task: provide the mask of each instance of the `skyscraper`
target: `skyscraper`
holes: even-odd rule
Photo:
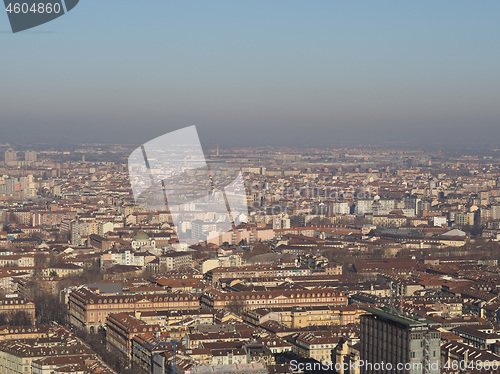
[[[440,374],[440,332],[432,328],[428,321],[421,317],[378,308],[365,308],[369,314],[361,316],[360,335],[360,346],[361,374],[386,372],[391,373],[426,374]]]
[[[9,150],[5,151],[5,164],[7,164],[11,162],[16,162],[17,160],[17,152],[16,152],[12,149],[7,149]]]
[[[26,151],[25,154],[25,162],[29,164],[37,161],[37,152],[33,151]]]

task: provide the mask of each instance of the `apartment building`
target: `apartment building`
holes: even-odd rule
[[[309,290],[277,290],[255,291],[231,292],[229,293],[213,289],[206,291],[200,299],[202,304],[210,308],[216,308],[221,309],[230,307],[233,305],[239,305],[243,308],[248,309],[252,309],[269,307],[288,306],[302,307],[331,305],[334,306],[347,305],[347,297],[344,293],[331,288],[316,288]]]
[[[385,371],[378,366],[382,362],[386,363],[385,370],[391,370],[403,373],[414,374],[440,374],[440,349],[441,333],[433,328],[429,322],[423,318],[388,310],[377,308],[365,308],[367,314],[361,316],[360,331],[360,359],[365,363],[361,368],[361,374],[378,373]],[[401,363],[405,366],[398,367]],[[386,366],[391,364],[391,369]]]
[[[0,298],[0,314],[12,315],[18,312],[25,312],[29,318],[33,321],[35,320],[35,304],[27,299],[21,296],[15,295],[7,295]]]
[[[155,293],[133,294],[102,295],[85,287],[71,291],[68,298],[70,321],[72,324],[80,328],[85,328],[91,331],[97,331],[98,327],[104,327],[107,316],[113,313],[132,313],[145,311],[166,310],[195,310],[199,308],[200,304],[198,296],[194,294],[174,293]]]

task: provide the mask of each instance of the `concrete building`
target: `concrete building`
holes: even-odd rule
[[[355,210],[355,214],[359,215],[363,215],[369,213],[373,213],[373,200],[371,199],[358,199],[356,202]]]
[[[17,161],[17,152],[11,149],[9,149],[5,152],[4,157],[5,155],[4,161],[5,159],[5,165],[10,166],[14,165]]]
[[[440,332],[432,328],[427,320],[416,316],[377,308],[365,308],[368,314],[361,316],[360,333],[360,344],[361,374],[388,372],[398,372],[412,374],[440,374]],[[380,367],[381,363],[385,363],[385,367]]]
[[[331,202],[329,206],[329,210],[330,214],[335,215],[345,215],[350,214],[350,207],[348,202]]]
[[[192,268],[192,256],[190,252],[183,252],[169,251],[159,257],[159,261],[160,271],[166,271],[177,270],[185,268]]]
[[[25,161],[27,164],[31,164],[32,163],[37,162],[37,152],[35,151],[26,151],[25,154]]]

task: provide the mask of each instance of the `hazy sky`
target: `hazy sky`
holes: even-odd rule
[[[500,2],[496,0],[365,0],[245,0],[182,1],[158,0],[81,0],[79,5],[68,14],[50,23],[23,33],[12,35],[6,14],[0,14],[0,141],[109,142],[141,143],[178,128],[196,124],[204,145],[325,145],[343,142],[409,142],[415,144],[430,142],[468,142],[500,144]]]

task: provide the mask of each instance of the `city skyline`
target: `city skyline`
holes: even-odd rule
[[[155,181],[134,178],[126,162],[134,147],[118,145],[89,145],[47,149],[0,144],[0,284],[0,373],[13,374],[51,370],[61,373],[98,370],[106,374],[142,374],[195,373],[291,374],[303,367],[308,374],[316,367],[322,373],[356,374],[391,371],[390,366],[408,374],[440,373],[448,368],[500,365],[500,297],[497,290],[500,282],[500,155],[490,150],[475,153],[369,148],[346,149],[262,148],[211,150],[208,157],[214,187],[221,187],[239,170],[245,184],[237,188],[249,213],[237,224],[231,190],[223,207],[219,189],[213,191],[208,199],[197,199],[201,174],[179,161],[194,160],[198,167],[202,156],[194,129],[187,129],[189,136],[173,145],[179,134],[143,144],[143,159],[155,179],[161,178],[165,191],[163,204],[137,204],[135,195]],[[160,173],[159,160],[172,164],[170,174]],[[226,216],[230,209],[234,226],[228,232]],[[181,145],[190,139],[196,151]],[[180,210],[167,204],[184,202]],[[180,186],[186,197],[175,194]],[[174,218],[182,211],[182,222]]]

